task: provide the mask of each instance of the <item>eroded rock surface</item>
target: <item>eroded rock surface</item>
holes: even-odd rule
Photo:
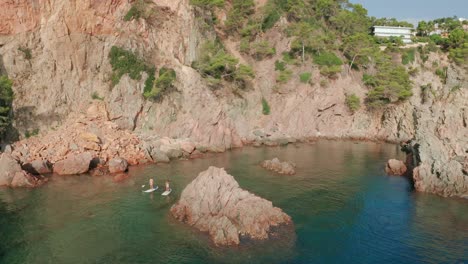
[[[387,163],[385,169],[386,173],[390,175],[395,175],[400,176],[405,174],[407,170],[407,168],[404,162],[399,160],[394,159],[390,159]]]
[[[291,218],[280,209],[273,206],[271,202],[257,196],[240,188],[235,179],[222,168],[210,167],[209,169],[199,174],[197,178],[190,183],[183,191],[180,199],[171,209],[171,213],[175,218],[204,232],[208,232],[212,239],[216,245],[238,245],[244,237],[256,240],[262,240],[267,239],[276,232],[276,228],[283,228],[291,227],[292,223]]]
[[[278,158],[274,158],[271,160],[266,160],[261,163],[262,167],[268,170],[274,171],[281,174],[286,174],[291,175],[295,174],[295,169],[296,165],[290,162],[281,162]]]
[[[60,175],[69,175],[82,174],[88,172],[90,168],[90,164],[93,157],[91,153],[87,152],[79,154],[67,156],[64,160],[59,161],[54,164],[54,172]]]

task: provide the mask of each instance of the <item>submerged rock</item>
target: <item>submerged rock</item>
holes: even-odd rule
[[[112,173],[118,173],[127,171],[128,167],[128,163],[125,159],[121,158],[115,158],[109,161],[109,172]]]
[[[238,245],[243,237],[258,240],[262,240],[267,239],[279,233],[280,228],[285,227],[292,227],[292,222],[291,217],[284,213],[280,208],[274,207],[270,201],[266,200],[240,188],[235,179],[222,168],[211,167],[203,172],[185,188],[178,203],[171,208],[172,215],[177,219],[209,234],[216,245]]]
[[[295,174],[295,164],[294,164],[290,162],[282,162],[277,158],[275,158],[271,160],[266,160],[262,162],[261,166],[269,170],[274,171],[281,174],[286,174],[290,175]]]
[[[60,175],[67,175],[82,174],[88,172],[90,168],[90,164],[92,159],[93,158],[91,153],[87,152],[76,155],[72,155],[68,157],[64,160],[58,161],[58,162],[54,164],[54,172]]]
[[[392,175],[402,176],[403,175],[407,172],[407,168],[404,162],[399,160],[394,159],[390,159],[387,163],[385,170],[387,174]]]
[[[19,187],[31,187],[29,188],[40,186],[47,180],[41,177],[36,177],[30,174],[25,171],[23,171],[20,165],[11,155],[7,154],[2,154],[0,157],[0,186]]]

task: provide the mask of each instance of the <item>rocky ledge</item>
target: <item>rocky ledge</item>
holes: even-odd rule
[[[278,234],[281,228],[291,228],[293,223],[290,216],[284,213],[280,208],[274,207],[270,201],[266,200],[240,188],[235,179],[222,168],[210,167],[209,169],[199,174],[197,178],[190,183],[183,191],[180,199],[171,209],[171,213],[176,219],[196,228],[203,232],[208,232],[215,244],[219,246],[238,245],[243,238],[258,240],[264,240],[273,237]]]
[[[0,186],[15,187],[25,187],[30,188],[39,186],[46,182],[46,179],[40,176],[33,175],[23,170],[17,160],[16,160],[10,155],[5,153],[0,155]]]
[[[282,162],[277,158],[275,158],[271,160],[266,160],[261,163],[262,167],[268,170],[274,171],[281,174],[286,174],[291,175],[295,174],[295,169],[296,165],[294,163],[288,162]]]

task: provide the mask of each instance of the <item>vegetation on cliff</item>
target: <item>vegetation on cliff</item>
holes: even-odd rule
[[[10,113],[14,95],[12,88],[13,81],[6,76],[0,76],[0,138],[2,138],[11,123],[11,117]]]
[[[415,60],[417,51],[414,49],[402,52],[398,48],[402,41],[397,38],[386,42],[389,48],[383,52],[379,47],[381,40],[371,36],[370,31],[371,26],[385,24],[400,26],[409,26],[408,23],[398,21],[393,19],[369,17],[366,10],[362,5],[350,3],[346,0],[269,0],[261,9],[255,10],[255,4],[252,0],[246,1],[234,0],[230,6],[224,5],[223,1],[197,1],[191,0],[192,4],[209,9],[213,7],[226,8],[227,18],[224,25],[217,25],[218,28],[240,39],[240,52],[251,56],[258,61],[275,55],[275,43],[270,43],[263,37],[263,33],[272,28],[283,17],[288,23],[281,26],[287,36],[292,40],[290,50],[284,54],[283,59],[275,62],[275,69],[279,72],[277,76],[277,82],[281,84],[290,80],[297,66],[313,64],[319,68],[321,75],[331,79],[337,78],[340,73],[346,74],[342,65],[347,64],[347,71],[358,70],[375,81],[368,83],[369,92],[365,101],[368,107],[373,108],[379,107],[405,100],[412,95],[410,77],[408,69],[402,65],[411,65]],[[194,65],[203,75],[218,80],[235,74],[235,65],[239,62],[222,48],[216,49],[213,43],[205,46],[202,58]],[[401,65],[395,64],[391,59],[394,54],[403,52]],[[307,74],[299,74],[301,82],[308,83],[311,76]]]
[[[219,41],[208,41],[201,47],[199,60],[195,61],[192,66],[205,78],[213,85],[218,85],[222,79],[223,80],[236,83],[243,88],[248,80],[254,77],[254,73],[251,67],[239,63],[239,60],[232,55],[228,54]]]
[[[448,52],[451,59],[459,65],[468,65],[468,34],[463,27],[468,25],[468,21],[461,21],[454,17],[450,17],[446,18],[441,18],[430,21],[420,21],[417,28],[417,32],[418,38],[415,40],[427,42],[433,45],[439,45],[443,51]],[[430,34],[436,30],[446,36],[446,38],[438,34]]]

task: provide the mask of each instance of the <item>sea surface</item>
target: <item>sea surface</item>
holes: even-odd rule
[[[414,192],[408,178],[386,176],[383,169],[388,158],[404,158],[397,145],[363,142],[320,141],[314,144],[290,145],[286,147],[264,148],[248,147],[206,157],[202,159],[130,168],[131,178],[123,183],[114,183],[110,177],[72,176],[65,177],[55,176],[44,187],[32,190],[16,189],[0,189],[0,262],[9,264],[22,263],[40,264],[45,263],[71,264],[106,263],[371,263],[468,263],[468,200],[443,198],[433,195]],[[291,239],[280,239],[259,243],[250,243],[234,248],[216,248],[206,235],[176,221],[170,216],[169,209],[177,200],[185,186],[210,166],[224,167],[239,183],[241,187],[271,201],[292,217],[295,231]],[[260,161],[274,157],[294,162],[297,166],[297,175],[283,176],[265,170],[259,166]],[[161,191],[151,194],[141,193],[148,185],[148,179],[153,177],[162,190],[164,180],[171,180],[174,192],[168,197],[161,197]]]

